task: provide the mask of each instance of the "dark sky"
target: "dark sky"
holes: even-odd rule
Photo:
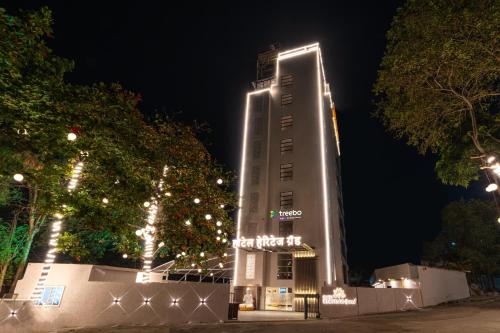
[[[208,139],[212,144],[209,148],[217,159],[231,170],[238,171],[244,97],[255,77],[256,54],[267,49],[271,43],[279,42],[285,49],[316,41],[321,44],[328,80],[331,84],[340,124],[342,173],[348,247],[349,266],[371,268],[406,262],[419,263],[422,240],[433,238],[439,230],[441,208],[448,202],[466,194],[463,190],[443,186],[436,180],[432,156],[421,156],[403,142],[392,139],[371,115],[374,110],[371,89],[385,45],[385,35],[396,9],[403,1],[358,1],[303,2],[296,5],[290,1],[274,2],[234,2],[206,1],[203,6],[187,1],[182,5],[164,1],[56,1],[11,1],[4,4],[12,14],[17,8],[32,9],[46,4],[54,11],[55,37],[50,43],[57,55],[76,60],[76,70],[67,78],[76,83],[109,82],[118,81],[129,89],[142,94],[143,98],[141,109],[148,115],[156,110],[172,114],[181,111],[179,119],[189,123],[196,120],[209,122],[213,130]],[[471,193],[480,193],[477,186]]]

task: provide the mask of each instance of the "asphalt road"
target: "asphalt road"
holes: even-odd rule
[[[420,310],[379,315],[370,315],[358,317],[337,319],[326,319],[302,321],[231,322],[219,324],[189,324],[173,326],[149,327],[119,327],[104,329],[82,329],[73,332],[82,333],[184,333],[190,332],[199,333],[230,333],[237,332],[252,333],[256,332],[263,333],[307,333],[311,332],[326,333],[340,333],[344,332],[355,333],[382,332],[454,332],[471,332],[475,333],[490,332],[500,333],[500,298],[444,305]]]

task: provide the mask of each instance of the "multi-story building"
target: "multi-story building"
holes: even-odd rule
[[[300,310],[302,294],[317,294],[324,285],[342,285],[347,283],[347,267],[340,170],[340,155],[337,123],[334,104],[326,78],[319,43],[309,45],[282,52],[276,49],[259,54],[257,64],[257,79],[254,83],[254,90],[247,93],[244,120],[238,215],[237,220],[237,237],[233,242],[235,257],[233,284],[236,298],[241,302],[245,294],[251,294],[258,309]]]

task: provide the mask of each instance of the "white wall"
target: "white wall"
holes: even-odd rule
[[[83,327],[121,325],[159,325],[168,323],[191,322],[217,322],[227,320],[228,310],[229,284],[196,283],[184,282],[139,284],[127,282],[88,281],[92,265],[75,265],[55,264],[51,270],[46,285],[66,286],[60,306],[34,306],[31,301],[1,301],[0,306],[0,333],[46,331],[72,327]],[[30,264],[24,278],[20,281],[16,290],[21,298],[29,298],[41,266],[37,264]],[[121,299],[117,305],[113,303],[114,298]],[[16,316],[11,316],[11,311],[16,311]],[[150,299],[149,304],[144,302],[145,298]],[[179,304],[172,304],[175,298]]]
[[[418,271],[424,306],[430,306],[454,300],[470,297],[470,292],[466,278],[466,274],[463,272],[422,266],[418,266]]]

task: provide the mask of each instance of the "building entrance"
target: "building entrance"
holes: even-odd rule
[[[281,287],[266,287],[265,302],[265,310],[289,311],[293,311],[293,305],[294,295],[292,292],[291,288]]]

